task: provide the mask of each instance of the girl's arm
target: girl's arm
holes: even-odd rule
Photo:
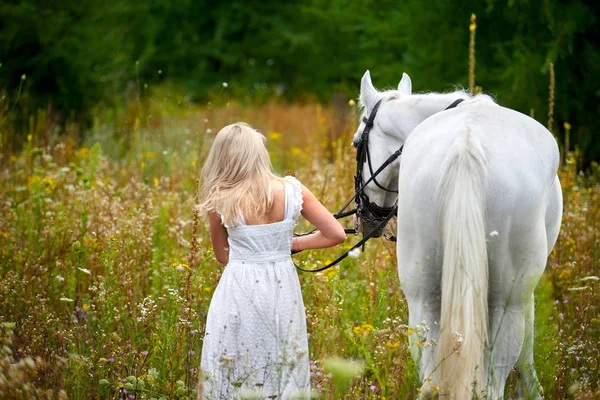
[[[220,215],[211,211],[209,214],[210,238],[212,247],[216,257],[219,262],[224,264],[228,262],[229,255],[228,238],[227,229],[223,226]]]
[[[346,240],[346,235],[342,226],[333,216],[317,199],[306,187],[302,186],[303,206],[301,214],[305,218],[319,230],[313,234],[294,238],[292,242],[292,252],[310,249],[315,249],[331,247],[341,243]]]

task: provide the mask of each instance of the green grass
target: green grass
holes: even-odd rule
[[[342,113],[317,105],[281,105],[274,103],[246,108],[233,104],[216,107],[195,107],[166,96],[123,111],[99,114],[88,140],[81,145],[68,138],[52,140],[48,146],[35,128],[19,155],[3,155],[0,164],[0,333],[4,346],[0,350],[0,393],[3,398],[121,398],[125,390],[139,399],[163,398],[176,399],[195,398],[203,330],[209,302],[222,270],[212,253],[207,229],[203,221],[194,228],[193,217],[194,193],[199,172],[214,133],[223,125],[242,119],[267,134],[269,150],[279,174],[291,170],[333,211],[341,207],[353,191],[354,153],[350,143],[355,127],[353,108]],[[339,267],[317,275],[300,273],[309,331],[312,385],[324,399],[339,399],[340,388],[325,368],[326,360],[340,358],[359,361],[363,368],[343,391],[346,399],[409,399],[417,397],[419,385],[408,348],[408,336],[416,333],[416,327],[407,327],[407,307],[398,283],[394,244],[380,240],[370,242],[359,258],[346,258]],[[600,218],[598,171],[587,177],[578,173],[573,156],[559,171],[565,195],[565,213],[559,241],[536,293],[536,367],[547,398],[592,398],[599,395],[599,282],[585,277],[600,275],[597,225]],[[300,253],[294,259],[308,267],[325,264],[358,240],[352,237],[340,248]],[[199,244],[190,266],[190,241],[195,234]],[[300,223],[298,231],[306,230],[308,225]]]

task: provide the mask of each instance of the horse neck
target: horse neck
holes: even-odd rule
[[[411,96],[411,101],[413,101],[413,106],[418,115],[416,121],[418,125],[426,119],[435,114],[444,110],[456,100],[461,98],[463,99],[467,99],[468,95],[460,91],[443,94],[437,93],[419,94]]]

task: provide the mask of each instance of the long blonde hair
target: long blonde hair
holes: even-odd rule
[[[267,149],[265,145],[266,138],[260,133],[245,123],[239,122],[224,127],[217,134],[202,170],[201,202],[199,206],[201,214],[205,216],[210,212],[215,212],[221,214],[223,222],[227,227],[239,224],[242,214],[247,219],[258,219],[265,215],[271,208],[273,203],[272,182],[281,179],[274,174]]]

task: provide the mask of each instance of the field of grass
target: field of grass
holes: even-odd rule
[[[43,112],[32,118],[24,149],[15,156],[2,152],[0,163],[0,398],[141,399],[195,399],[204,324],[210,299],[223,268],[212,256],[206,224],[194,218],[195,191],[199,172],[214,135],[223,125],[242,119],[265,133],[275,169],[281,174],[291,171],[333,212],[343,205],[353,192],[354,151],[350,144],[356,125],[353,106],[326,107],[315,104],[242,106],[232,103],[199,107],[165,91],[119,112],[98,111],[92,131],[82,144],[70,130],[60,137]],[[359,258],[346,258],[338,267],[319,274],[300,273],[309,331],[312,388],[321,399],[412,399],[418,395],[420,385],[408,349],[408,335],[422,335],[422,327],[407,326],[407,309],[397,278],[394,244],[381,239],[370,241]],[[559,171],[564,192],[564,218],[559,240],[536,292],[535,364],[547,399],[599,399],[600,359],[600,253],[598,233],[600,218],[600,169],[586,175],[578,173],[575,153],[571,153]],[[329,262],[359,239],[352,237],[340,248],[301,253],[293,258],[308,269]],[[345,388],[326,367],[328,359],[356,360],[343,368],[361,367]],[[296,229],[305,232],[309,227],[301,222]],[[513,391],[515,378],[511,375],[508,391]]]

